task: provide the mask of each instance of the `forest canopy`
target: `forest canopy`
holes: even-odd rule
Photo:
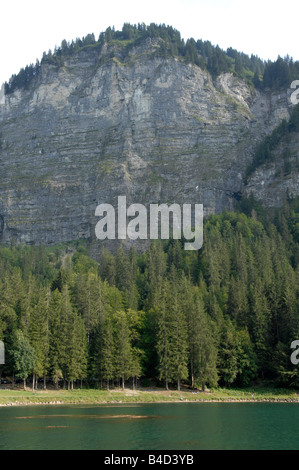
[[[241,201],[240,208],[243,212],[212,215],[204,222],[204,247],[197,252],[185,251],[180,240],[154,241],[146,252],[137,254],[133,248],[127,253],[120,244],[115,254],[102,249],[100,263],[90,258],[85,247],[80,245],[76,250],[59,247],[0,247],[0,339],[5,342],[7,357],[2,373],[6,377],[18,377],[26,383],[27,378],[40,379],[57,387],[62,384],[72,387],[76,380],[92,387],[124,385],[129,380],[134,386],[140,377],[146,385],[150,380],[167,387],[171,385],[180,388],[183,383],[194,387],[245,386],[265,380],[274,384],[299,387],[299,370],[290,361],[292,341],[299,338],[298,260],[299,228],[299,198],[286,203],[284,208],[272,212],[263,210],[253,199]]]

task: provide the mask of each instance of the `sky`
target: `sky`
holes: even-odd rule
[[[276,60],[278,55],[282,57],[288,54],[296,60],[299,60],[298,36],[299,4],[298,0],[289,0],[285,2],[274,0],[154,0],[147,1],[136,0],[14,0],[14,2],[3,2],[0,6],[0,50],[1,54],[0,83],[9,80],[10,76],[37,59],[41,59],[43,52],[60,45],[63,38],[68,41],[94,33],[96,37],[109,26],[121,29],[124,22],[135,23],[164,23],[172,26],[179,31],[184,39],[190,38],[208,40],[224,49],[231,46],[238,51],[256,55],[265,60]]]

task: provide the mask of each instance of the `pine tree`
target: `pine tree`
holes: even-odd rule
[[[158,338],[157,347],[159,359],[159,367],[160,379],[163,378],[166,384],[166,388],[168,388],[168,382],[176,379],[178,390],[180,390],[182,380],[187,379],[188,375],[188,357],[187,326],[186,317],[179,299],[177,291],[179,282],[179,278],[176,275],[174,266],[170,275],[171,281],[166,283],[164,289],[161,293],[162,297],[157,309],[158,317]]]
[[[87,372],[87,339],[86,332],[82,318],[79,316],[77,312],[73,311],[72,317],[68,320],[69,327],[68,350],[67,373],[68,382],[71,383],[72,389],[73,387],[74,380],[82,380],[86,378]]]
[[[37,304],[32,308],[30,317],[29,332],[30,342],[36,353],[36,360],[33,372],[32,388],[34,389],[37,384],[38,383],[34,381],[43,376],[45,378],[49,364],[48,358],[49,352],[49,336],[48,313],[48,293],[46,289],[40,289],[40,298]],[[44,379],[44,389],[46,385],[46,381]]]
[[[102,290],[102,282],[97,273],[92,269],[86,274],[79,273],[76,278],[74,286],[74,295],[75,304],[83,319],[87,335],[88,344],[92,334],[99,324],[104,313],[103,297]]]
[[[255,352],[254,347],[247,329],[245,330],[243,329],[236,332],[237,338],[238,373],[236,378],[236,382],[240,385],[245,387],[250,385],[250,384],[257,376],[257,357]]]
[[[98,356],[99,360],[98,361],[100,372],[101,378],[105,380],[107,385],[107,389],[109,390],[110,381],[116,377],[116,352],[114,324],[113,319],[111,315],[107,315],[104,322],[103,327],[102,335],[101,336],[102,342],[99,346]]]
[[[168,383],[173,379],[172,362],[172,340],[169,327],[169,311],[167,303],[167,299],[169,296],[168,291],[170,288],[169,284],[166,280],[161,287],[160,293],[155,311],[155,316],[157,320],[157,341],[156,345],[158,358],[158,365],[159,379],[165,381],[166,390],[168,390]]]
[[[60,311],[61,294],[57,288],[55,291],[51,293],[49,304],[49,372],[54,381],[56,389],[58,388],[58,384],[63,375],[61,368],[61,354],[60,350],[62,346],[60,342],[61,341],[60,324],[61,320]]]
[[[130,339],[131,332],[129,328],[128,320],[125,311],[119,311],[115,313],[116,340],[117,348],[115,352],[116,375],[121,379],[122,385],[123,390],[125,386],[125,380],[132,376],[131,363],[132,365],[132,347]]]
[[[35,352],[28,339],[26,338],[21,330],[16,330],[14,336],[14,340],[12,353],[14,361],[14,366],[17,374],[24,382],[24,390],[26,390],[26,380],[33,371],[35,364],[36,360],[36,356]]]
[[[217,359],[218,361],[217,346],[214,338],[214,334],[211,323],[205,313],[198,304],[198,312],[199,318],[196,327],[196,333],[197,339],[194,354],[194,370],[195,384],[201,387],[204,392],[206,385],[213,386],[217,386],[218,382]]]
[[[238,345],[235,328],[233,324],[229,319],[225,319],[225,323],[224,328],[222,335],[219,353],[219,361],[218,366],[220,375],[222,380],[226,387],[231,386],[234,382],[237,376],[238,372]]]

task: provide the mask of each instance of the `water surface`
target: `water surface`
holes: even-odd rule
[[[78,405],[66,406],[5,407],[0,409],[0,450],[9,449],[13,450],[24,449],[59,450],[88,449],[95,450],[185,450],[208,449],[254,449],[258,450],[285,449],[299,450],[299,404],[259,403],[170,403],[168,404],[138,404],[116,405],[82,406]]]

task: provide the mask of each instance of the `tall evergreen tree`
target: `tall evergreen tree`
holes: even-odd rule
[[[14,360],[14,364],[15,370],[18,376],[23,379],[24,385],[24,390],[26,390],[26,381],[29,375],[33,372],[36,360],[36,356],[35,352],[28,339],[26,338],[21,330],[16,330],[14,336],[14,340],[12,354]]]

